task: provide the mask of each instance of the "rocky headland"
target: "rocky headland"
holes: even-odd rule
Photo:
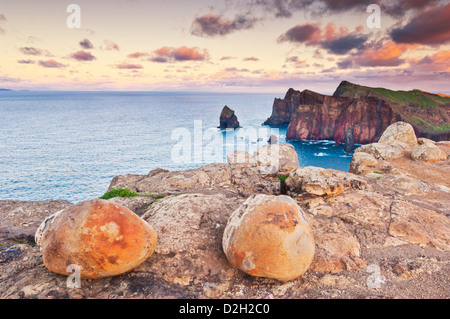
[[[388,126],[399,121],[407,122],[413,126],[417,136],[438,141],[450,140],[450,97],[416,90],[410,91],[394,91],[382,88],[371,88],[343,81],[332,96],[324,95],[309,90],[299,91],[290,88],[284,99],[275,99],[271,116],[263,125],[276,126],[288,125],[287,140],[332,140],[340,144],[345,142],[349,138],[348,133],[353,132],[351,138],[355,144],[367,144],[376,142]]]
[[[312,167],[300,167],[295,149],[289,145],[268,145],[253,154],[238,152],[228,155],[228,163],[218,163],[186,171],[153,170],[146,175],[124,175],[113,178],[110,188],[128,188],[144,196],[90,202],[92,206],[61,201],[36,202],[0,201],[0,298],[190,298],[194,299],[227,298],[293,299],[324,298],[450,298],[450,142],[436,142],[415,136],[413,126],[399,121],[385,130],[378,142],[357,148],[348,172]],[[154,251],[141,245],[147,259],[134,268],[121,274],[99,279],[82,278],[80,290],[67,288],[67,276],[49,270],[49,265],[69,264],[71,255],[49,255],[48,245],[60,252],[65,238],[74,238],[74,246],[90,257],[108,247],[96,249],[91,252],[80,238],[95,239],[94,232],[106,232],[119,251],[125,247],[116,228],[103,225],[102,210],[112,208],[116,213],[118,225],[131,221],[138,229],[152,238],[158,237]],[[80,218],[90,221],[90,231],[66,233],[79,223]],[[121,261],[119,255],[112,260],[104,260],[113,268]],[[286,187],[288,196],[279,194],[282,182]],[[52,245],[51,236],[64,235]],[[127,213],[133,211],[138,219]]]

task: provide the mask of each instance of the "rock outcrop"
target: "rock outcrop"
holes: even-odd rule
[[[225,106],[222,111],[220,117],[220,123],[219,128],[222,129],[235,129],[240,128],[240,124],[234,110],[231,109],[227,106]]]
[[[315,254],[309,269],[299,278],[284,282],[271,278],[251,276],[235,268],[229,261],[223,247],[225,228],[234,212],[244,212],[246,201],[266,193],[274,202],[279,201],[280,182],[277,175],[262,175],[255,164],[214,164],[188,171],[174,172],[159,169],[142,176],[128,175],[115,178],[112,185],[137,189],[143,194],[165,194],[164,198],[139,197],[109,200],[142,213],[142,219],[151,224],[159,236],[154,254],[139,266],[122,275],[94,280],[81,279],[81,289],[67,288],[67,277],[55,274],[46,268],[40,248],[32,243],[19,241],[13,236],[0,236],[0,298],[38,298],[42,299],[83,298],[159,299],[163,298],[196,299],[214,298],[221,299],[274,299],[384,298],[439,299],[449,297],[450,273],[450,178],[450,143],[435,143],[448,157],[440,162],[414,161],[411,155],[416,146],[394,140],[380,145],[402,145],[401,156],[385,158],[362,152],[355,152],[352,165],[352,173],[313,168],[296,168],[285,181],[289,186],[287,199],[299,207],[310,227],[314,238]],[[7,225],[16,235],[35,231],[42,221],[56,212],[75,205],[62,201],[35,203],[0,201],[0,226]],[[287,225],[291,220],[287,218],[279,222]],[[378,286],[373,286],[373,279],[377,279]],[[272,224],[279,219],[271,219]]]
[[[276,126],[288,125],[287,140],[335,140],[338,144],[345,143],[345,136],[354,123],[354,143],[359,144],[367,144],[376,142],[384,131],[392,124],[399,121],[410,123],[414,128],[416,135],[435,140],[450,140],[450,98],[416,90],[408,92],[394,91],[378,88],[371,88],[360,86],[344,81],[340,85],[333,96],[324,95],[307,90],[301,92],[290,88],[284,99],[275,99],[272,115],[263,125]]]

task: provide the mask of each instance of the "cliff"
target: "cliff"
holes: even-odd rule
[[[416,90],[410,91],[394,91],[382,88],[373,88],[361,86],[344,81],[339,86],[332,97],[307,90],[301,92],[290,88],[284,99],[275,99],[272,115],[263,125],[276,126],[288,125],[287,140],[334,140],[339,144],[345,142],[345,135],[354,124],[354,142],[358,144],[366,144],[375,142],[389,125],[398,121],[402,121],[412,124],[418,136],[438,141],[450,139],[450,97]]]

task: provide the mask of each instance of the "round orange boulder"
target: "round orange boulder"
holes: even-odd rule
[[[228,260],[232,266],[252,276],[272,278],[282,281],[289,281],[300,277],[307,271],[313,260],[315,251],[315,245],[312,231],[303,211],[291,197],[285,196],[257,195],[251,197],[237,210],[230,217],[223,236],[223,249]]]
[[[42,252],[44,264],[50,271],[60,274],[69,276],[73,273],[68,271],[68,267],[72,265],[80,267],[81,278],[88,279],[95,279],[114,276],[130,271],[141,264],[149,258],[155,250],[157,242],[157,234],[151,226],[129,209],[109,201],[97,199],[80,203],[72,206],[53,215],[43,222],[36,234],[36,241]]]

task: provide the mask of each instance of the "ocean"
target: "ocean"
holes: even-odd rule
[[[234,94],[182,92],[0,92],[0,200],[40,201],[45,200],[67,200],[74,203],[100,197],[107,189],[113,177],[124,174],[145,174],[154,169],[182,170],[199,167],[215,162],[226,162],[226,155],[237,149],[252,152],[267,143],[268,137],[273,134],[280,136],[280,143],[285,143],[286,129],[269,128],[260,126],[271,114],[275,96],[271,94]],[[347,171],[352,157],[345,153],[343,146],[330,141],[303,141],[290,143],[296,148],[301,166],[315,166]],[[226,104],[235,111],[243,129],[222,131],[217,128],[221,111]]]

